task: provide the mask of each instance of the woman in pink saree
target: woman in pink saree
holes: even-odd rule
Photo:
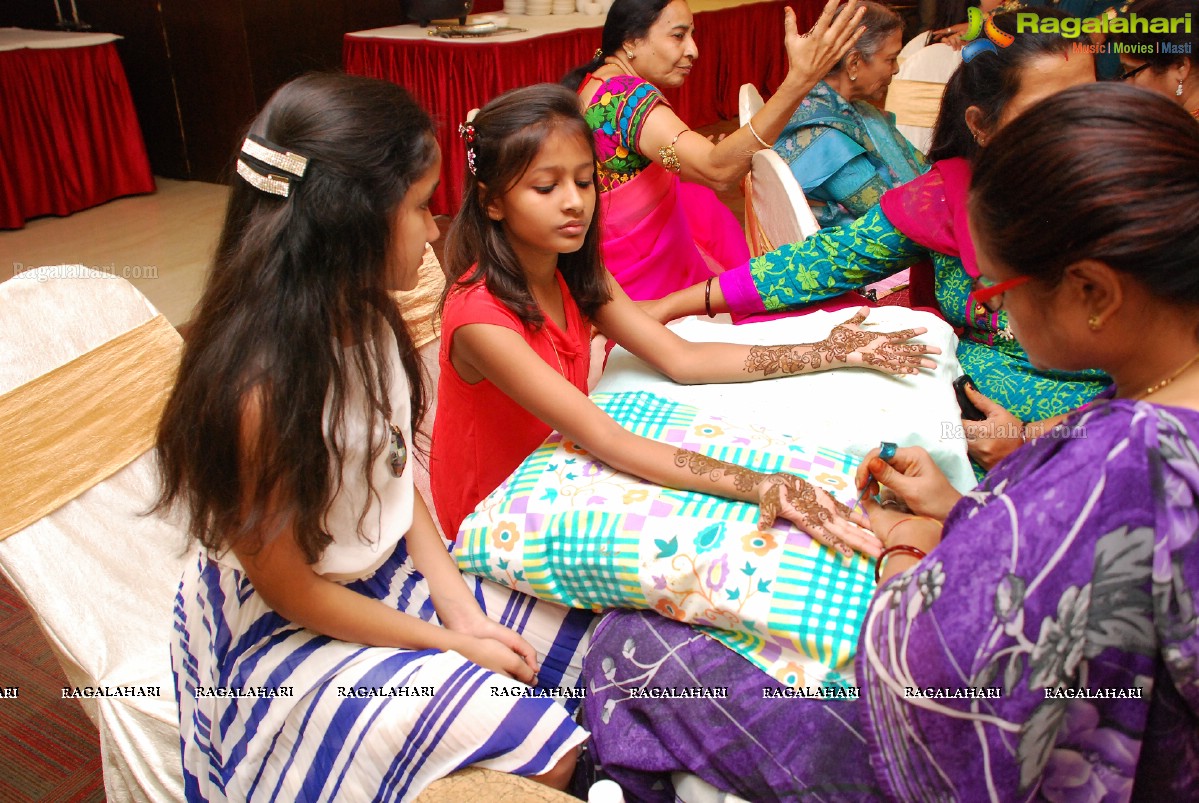
[[[735,185],[748,171],[753,152],[771,146],[802,99],[858,38],[861,13],[853,13],[857,0],[851,0],[844,14],[834,15],[839,0],[829,0],[817,24],[803,37],[798,34],[793,10],[785,10],[785,46],[790,68],[781,86],[748,123],[716,143],[691,130],[675,113],[659,89],[682,86],[698,57],[692,13],[684,0],[616,0],[606,19],[601,46],[594,60],[570,73],[562,82],[580,93],[581,104],[597,143],[602,252],[605,265],[633,300],[656,299],[746,262],[749,256],[742,228],[712,190]]]

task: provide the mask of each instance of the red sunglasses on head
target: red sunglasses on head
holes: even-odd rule
[[[994,284],[984,285],[977,287],[972,291],[972,295],[975,301],[985,305],[987,301],[1008,290],[1026,283],[1031,280],[1031,276],[1025,275]]]

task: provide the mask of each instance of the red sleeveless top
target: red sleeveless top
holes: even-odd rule
[[[590,359],[590,329],[558,272],[567,323],[565,332],[547,317],[542,327],[532,330],[488,291],[483,281],[455,288],[445,302],[439,357],[440,374],[430,462],[431,488],[437,515],[447,538],[453,539],[466,516],[546,439],[552,430],[486,379],[472,385],[462,380],[449,360],[454,334],[460,326],[479,323],[500,326],[517,332],[546,363],[586,394]]]

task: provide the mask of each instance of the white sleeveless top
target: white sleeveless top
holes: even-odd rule
[[[410,422],[410,387],[399,354],[395,335],[386,327],[382,338],[390,364],[390,387],[391,423],[399,429],[404,463],[401,476],[396,477],[392,471],[393,438],[381,410],[368,417],[361,381],[353,382],[347,393],[342,449],[344,456],[340,488],[335,486],[335,495],[325,517],[325,529],[334,539],[313,568],[317,573],[337,581],[349,581],[369,576],[389,557],[395,546],[412,526],[415,491],[412,466],[415,459]],[[367,427],[372,424],[376,443],[382,438],[386,446],[372,466],[371,477],[377,498],[369,493],[362,467],[369,458],[371,436]],[[330,401],[327,397],[324,418],[325,438],[330,439]],[[371,345],[343,347],[348,354],[353,349],[375,347]],[[366,510],[359,536],[359,521],[365,504]]]
[[[370,576],[383,564],[412,525],[415,492],[412,465],[414,460],[410,420],[410,387],[400,359],[395,335],[385,326],[384,337],[390,364],[390,388],[391,420],[399,429],[406,457],[401,475],[396,478],[391,467],[392,450],[388,424],[379,410],[368,416],[361,380],[353,381],[347,392],[341,486],[334,485],[334,497],[326,513],[323,528],[333,539],[313,568],[316,573],[338,582],[348,582]],[[369,494],[362,466],[369,456],[368,422],[374,422],[376,439],[384,437],[385,448],[372,467],[371,476],[377,496],[371,498],[361,525],[362,538],[358,534],[360,517]],[[233,550],[229,549],[218,555],[208,552],[209,557],[227,568],[244,571]],[[331,392],[327,395],[323,416],[323,429],[326,441],[329,437]],[[343,347],[343,351],[375,347],[371,345]]]

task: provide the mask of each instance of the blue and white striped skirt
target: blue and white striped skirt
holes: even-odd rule
[[[202,553],[184,575],[176,602],[172,658],[179,709],[185,786],[189,800],[229,801],[410,800],[431,782],[468,764],[521,775],[542,774],[588,736],[571,718],[579,700],[551,695],[550,689],[576,689],[594,617],[466,576],[488,616],[522,634],[541,658],[538,683],[548,696],[510,696],[529,687],[481,668],[454,652],[369,647],[337,641],[296,626],[269,609],[242,572],[222,566]],[[369,578],[350,583],[347,587],[426,620],[437,621],[424,579],[413,568],[401,540],[391,558]]]

